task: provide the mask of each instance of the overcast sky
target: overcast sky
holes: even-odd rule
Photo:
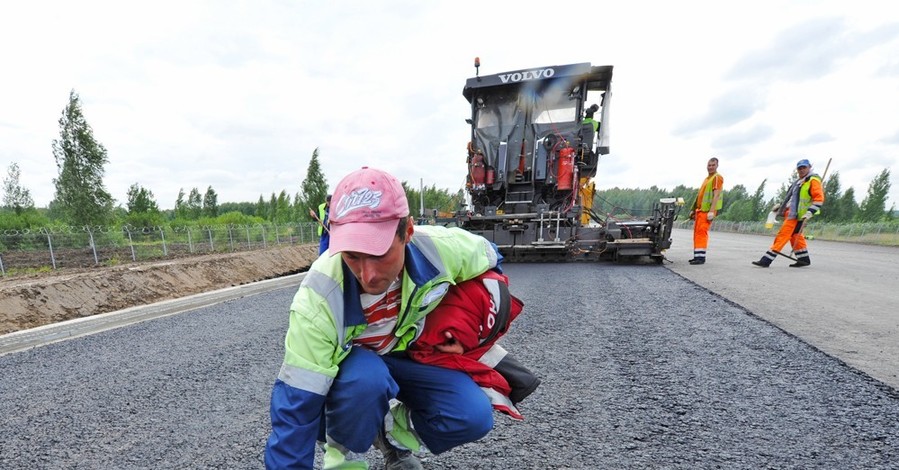
[[[819,174],[832,157],[829,173],[839,171],[843,191],[852,186],[860,203],[873,177],[890,167],[893,185],[887,207],[899,200],[899,19],[883,10],[889,2],[844,1],[510,2],[467,1],[159,1],[149,2],[48,1],[8,2],[0,19],[0,162],[3,179],[11,161],[20,164],[22,184],[41,207],[52,200],[57,171],[51,145],[59,136],[58,120],[73,88],[80,96],[84,116],[108,154],[104,183],[118,203],[125,205],[127,188],[136,182],[153,192],[161,208],[173,208],[179,189],[214,187],[220,202],[253,201],[282,191],[297,193],[315,147],[332,190],[342,176],[363,165],[384,168],[417,188],[419,181],[455,192],[464,185],[469,106],[461,92],[466,79],[474,76],[473,57],[481,57],[480,74],[583,62],[614,66],[610,154],[601,158],[596,188],[700,186],[708,157],[717,155],[727,190],[740,183],[752,193],[765,178],[769,197],[787,180],[797,160],[808,157]]]

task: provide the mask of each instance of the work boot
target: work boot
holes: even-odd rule
[[[704,264],[707,252],[705,248],[694,248],[693,253],[694,257],[687,262],[692,265],[699,264]]]
[[[383,455],[385,462],[385,470],[423,470],[423,467],[418,458],[413,455],[409,450],[402,450],[392,445],[386,437],[386,433],[382,430],[378,434],[373,444]]]
[[[757,261],[752,261],[752,264],[757,266],[766,268],[769,267],[776,256],[776,253],[769,251],[764,255]]]
[[[789,265],[789,267],[803,267],[808,266],[810,265],[810,261],[807,257],[803,258],[799,257],[795,263]]]

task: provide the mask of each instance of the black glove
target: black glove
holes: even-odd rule
[[[539,385],[541,381],[536,375],[508,354],[493,368],[505,378],[511,387],[511,391],[509,397],[512,402],[517,404],[532,393]]]

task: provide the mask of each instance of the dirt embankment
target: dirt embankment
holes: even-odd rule
[[[301,245],[238,253],[216,254],[170,260],[62,272],[0,280],[0,335],[80,317],[88,316],[258,281],[304,271],[318,255],[318,245]]]

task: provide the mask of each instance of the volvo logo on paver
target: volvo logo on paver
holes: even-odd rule
[[[519,72],[515,72],[510,74],[500,74],[499,77],[503,83],[516,82],[531,80],[551,78],[555,72],[551,67],[547,69],[542,69]]]

